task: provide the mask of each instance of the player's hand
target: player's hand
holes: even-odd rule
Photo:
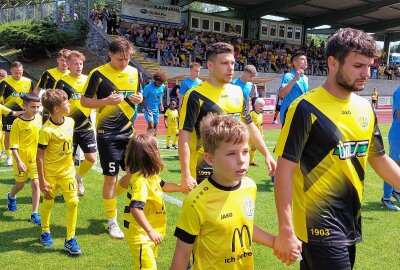
[[[193,189],[197,186],[197,183],[195,179],[191,176],[186,176],[186,177],[182,175],[181,186],[181,192],[187,194]]]
[[[50,191],[51,186],[48,182],[44,180],[45,181],[39,181],[40,190],[45,194],[48,193],[49,189]]]
[[[276,166],[277,166],[276,162],[273,157],[269,154],[265,157],[265,162],[267,166],[269,172],[269,176],[274,176],[275,174]]]
[[[296,257],[292,255],[295,254],[300,254],[301,248],[301,243],[293,233],[291,234],[285,234],[279,233],[274,242],[274,255],[284,263],[288,265],[289,265],[293,264],[296,260],[298,256]]]
[[[157,232],[153,230],[149,232],[148,231],[148,235],[151,240],[157,245],[161,244],[163,242],[163,238],[162,235]]]
[[[143,99],[143,95],[140,93],[138,94],[134,94],[128,97],[128,98],[131,102],[135,104],[139,104],[142,103]]]
[[[296,72],[295,79],[296,77],[296,80],[302,75],[304,74],[304,70],[302,69],[298,69]]]
[[[27,169],[24,163],[22,162],[18,162],[18,170],[20,173],[22,172],[26,173],[24,172],[27,172]]]
[[[114,94],[114,93],[110,95],[106,98],[107,102],[107,105],[117,105],[123,101],[124,97],[125,96],[118,94]]]

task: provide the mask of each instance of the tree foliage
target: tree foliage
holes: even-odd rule
[[[400,53],[400,43],[397,44],[392,46],[391,45],[390,52],[393,53]]]

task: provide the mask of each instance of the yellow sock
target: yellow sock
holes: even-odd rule
[[[166,141],[166,146],[169,147],[170,145],[170,136],[167,136]]]
[[[67,206],[66,217],[66,221],[67,233],[66,240],[70,240],[71,238],[75,236],[76,225],[77,221],[77,214],[79,199],[76,197],[71,197],[73,198],[69,198],[66,202]]]
[[[117,199],[115,198],[111,198],[113,199],[103,199],[104,209],[105,207],[107,219],[111,219],[116,218],[117,214]]]
[[[250,163],[255,162],[254,159],[256,151],[257,150],[250,150]]]
[[[7,158],[10,157],[11,157],[11,150],[5,150],[5,155],[6,153]]]
[[[178,136],[176,135],[175,134],[173,141],[173,145],[176,145],[178,140]]]
[[[89,160],[84,159],[81,163],[78,169],[77,173],[79,176],[83,176],[84,175],[90,170],[94,163],[87,161]]]
[[[116,187],[116,193],[118,197],[121,193],[125,193],[127,190],[127,188],[122,187],[119,180],[118,182],[117,180]]]
[[[40,214],[41,218],[41,223],[42,233],[49,232],[50,232],[50,222],[51,210],[53,206],[54,202],[54,199],[50,200],[43,198],[43,202],[42,202]]]

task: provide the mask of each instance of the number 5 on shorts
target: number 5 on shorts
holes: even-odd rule
[[[116,166],[115,162],[109,162],[109,171],[110,173],[114,173],[116,170]]]

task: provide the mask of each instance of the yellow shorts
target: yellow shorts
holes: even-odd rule
[[[167,130],[167,136],[177,136],[179,132],[177,125],[176,127],[168,127]]]
[[[134,270],[157,270],[156,257],[157,259],[158,253],[158,246],[155,245],[153,241],[149,240],[148,242],[141,242],[139,243],[135,241],[128,241],[128,245],[133,257],[134,261]]]
[[[62,177],[56,176],[49,177],[47,176],[45,177],[46,181],[51,185],[51,187],[48,193],[53,198],[55,198],[58,194],[58,190],[60,189],[63,195],[65,201],[66,201],[70,198],[75,197],[77,198],[77,183],[75,177],[75,175],[67,175]]]
[[[38,176],[36,162],[37,161],[25,162],[24,163],[27,169],[27,172],[19,172],[17,163],[15,159],[13,157],[13,165],[14,175],[16,182],[25,182],[28,178],[29,176],[30,180],[34,179],[38,179]]]

